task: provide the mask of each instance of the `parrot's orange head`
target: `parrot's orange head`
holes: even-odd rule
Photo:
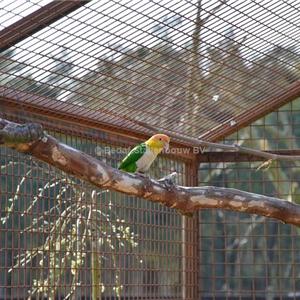
[[[169,149],[170,137],[164,134],[155,134],[149,139],[145,142],[149,147],[155,149],[160,152],[164,149],[164,150],[168,150]]]

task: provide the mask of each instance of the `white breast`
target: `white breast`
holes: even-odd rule
[[[140,172],[146,172],[149,168],[157,156],[158,155],[153,152],[147,147],[146,151],[140,159],[136,162],[137,166],[137,171]]]

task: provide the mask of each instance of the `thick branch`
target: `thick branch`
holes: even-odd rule
[[[269,217],[275,218],[284,222],[300,226],[300,206],[290,202],[271,197],[241,191],[234,189],[208,186],[198,187],[168,186],[163,182],[120,171],[119,171],[88,155],[59,142],[54,138],[44,133],[39,125],[26,124],[21,126],[19,124],[13,123],[0,119],[0,139],[3,145],[13,148],[21,152],[29,154],[40,160],[50,164],[64,171],[69,174],[73,175],[100,188],[108,189],[144,198],[177,209],[182,213],[189,214],[200,209],[209,208],[215,208],[224,209],[241,212],[252,213]],[[18,137],[17,141],[11,142],[14,136]],[[12,131],[14,127],[18,133]],[[31,139],[36,136],[35,142]],[[22,131],[23,137],[20,136]]]

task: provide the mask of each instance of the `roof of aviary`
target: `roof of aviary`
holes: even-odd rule
[[[13,1],[8,5],[8,0],[0,2],[3,13],[0,17],[1,30],[0,81],[1,98],[16,97],[10,101],[21,102],[30,95],[36,96],[34,102],[27,101],[27,106],[34,105],[34,109],[46,114],[50,107],[52,116],[72,115],[82,119],[88,116],[98,122],[99,127],[104,126],[117,133],[125,130],[129,135],[136,136],[150,132],[141,126],[141,122],[182,135],[210,140],[216,140],[227,135],[300,96],[299,17],[300,3],[284,1],[249,1],[218,0],[212,1],[189,0],[174,1],[160,0],[122,1],[110,0],[88,1]]]

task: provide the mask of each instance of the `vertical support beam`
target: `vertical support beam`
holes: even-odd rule
[[[199,299],[199,236],[199,227],[198,212],[195,212],[192,217],[183,216],[182,225],[182,271],[182,299],[187,300],[194,300]],[[185,186],[198,186],[198,164],[195,162],[192,163],[186,163],[186,179]]]

